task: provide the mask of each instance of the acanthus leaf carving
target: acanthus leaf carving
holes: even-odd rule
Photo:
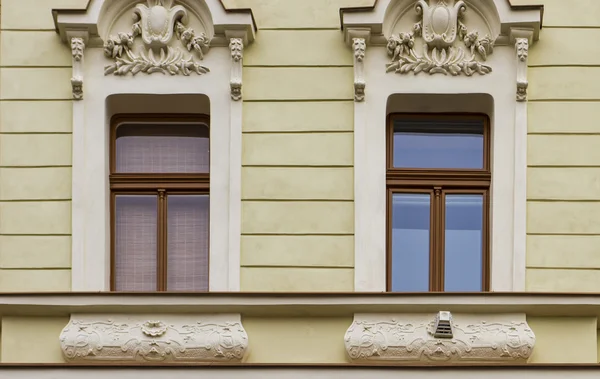
[[[355,314],[355,320],[345,334],[345,344],[348,355],[353,362],[363,362],[384,361],[441,363],[452,362],[526,363],[532,353],[535,342],[535,336],[525,321],[492,321],[460,322],[452,321],[452,338],[435,338],[435,320],[430,316],[430,322],[413,315],[382,317],[374,319],[368,317],[363,319]]]
[[[392,72],[403,74],[410,72],[417,74],[421,72],[457,76],[461,74],[471,76],[476,73],[483,75],[493,72],[491,66],[482,63],[493,53],[494,41],[489,35],[480,38],[478,30],[469,31],[462,21],[467,10],[467,6],[463,0],[418,0],[415,6],[415,10],[420,19],[414,26],[412,31],[391,35],[388,39],[387,47],[388,55],[393,59],[387,66],[387,72]],[[420,55],[415,49],[415,37],[421,37],[423,41],[423,51]],[[456,40],[462,41],[464,46],[457,46]]]
[[[227,315],[203,315],[197,318],[169,315],[157,320],[150,321],[135,317],[116,316],[111,318],[97,317],[89,315],[74,316],[61,333],[60,342],[65,359],[70,362],[89,361],[113,361],[130,362],[143,361],[166,362],[238,362],[242,360],[248,345],[248,337],[237,316]]]
[[[134,21],[131,32],[121,32],[114,36],[110,35],[104,44],[104,53],[106,57],[114,59],[114,63],[105,67],[105,74],[124,75],[130,73],[134,75],[140,72],[150,74],[158,72],[165,74],[189,76],[193,71],[199,75],[210,72],[208,68],[197,63],[192,55],[187,56],[181,49],[170,45],[174,35],[178,38],[189,52],[195,52],[201,61],[209,50],[210,40],[203,32],[197,35],[193,29],[186,27],[187,17],[187,10],[182,5],[173,5],[173,0],[147,0],[147,5],[139,4],[134,8]],[[139,52],[134,52],[134,42],[140,35],[144,45]]]

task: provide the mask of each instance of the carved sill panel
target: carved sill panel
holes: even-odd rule
[[[248,337],[241,323],[239,315],[204,315],[188,315],[184,316],[166,315],[141,316],[73,315],[60,336],[60,343],[65,359],[70,362],[92,361],[149,362],[241,362],[248,347]]]
[[[444,364],[456,362],[503,363],[513,364],[518,363],[526,363],[532,352],[535,342],[534,334],[527,324],[524,315],[452,315],[452,338],[434,338],[435,315],[406,314],[402,315],[380,315],[356,314],[353,323],[345,334],[345,347],[352,362],[394,362]]]
[[[476,73],[483,75],[490,73],[493,68],[482,63],[492,53],[495,41],[488,35],[480,37],[479,32],[475,30],[469,31],[463,20],[468,7],[463,0],[417,0],[415,4],[415,11],[419,18],[412,31],[393,35],[388,39],[387,50],[392,60],[387,66],[387,72],[393,72],[403,74],[410,72],[417,74],[421,72],[456,76],[461,75],[471,76]],[[415,37],[421,37],[423,41],[422,54],[416,50]],[[456,41],[463,41],[461,47]]]

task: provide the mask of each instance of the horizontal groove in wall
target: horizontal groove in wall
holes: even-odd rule
[[[343,199],[330,199],[326,198],[316,199],[292,199],[288,198],[284,199],[260,199],[246,198],[242,198],[242,202],[255,202],[270,203],[283,202],[287,203],[292,202],[316,202],[339,203],[353,203],[355,200]]]
[[[527,269],[544,270],[550,270],[581,271],[591,271],[600,270],[600,268],[596,267],[563,267],[565,266],[560,267],[544,266],[545,267],[533,266],[526,266]]]
[[[537,168],[600,168],[600,165],[529,165],[526,167]]]
[[[29,202],[27,203],[34,202],[69,202],[73,200],[71,199],[20,199],[16,200],[0,200],[0,203],[18,203]]]
[[[286,103],[293,102],[354,102],[354,99],[347,98],[335,99],[327,98],[329,99],[323,99],[313,98],[311,99],[276,99],[254,100],[243,100],[243,102],[250,103],[271,103],[288,102]]]
[[[6,236],[25,237],[46,237],[65,236],[73,236],[70,234],[24,234],[4,233],[0,233],[0,236]]]
[[[587,99],[589,98],[583,99],[571,99],[559,98],[556,98],[552,99],[532,99],[528,100],[528,102],[533,103],[537,103],[558,102],[574,102],[578,103],[585,102],[600,102],[600,98],[596,99]]]
[[[2,28],[1,31],[22,32],[56,32],[56,29],[23,29],[17,28],[13,29],[9,28],[8,29]]]
[[[0,135],[70,135],[73,133],[71,132],[0,132]]]
[[[65,270],[69,270],[72,268],[70,267],[0,267],[0,271],[21,271],[25,270],[30,271],[42,271]]]
[[[38,166],[1,166],[0,164],[0,168],[15,168],[19,169],[36,168],[72,168],[72,165],[58,165]]]
[[[585,68],[596,68],[600,67],[600,64],[529,64],[528,67],[531,68],[545,68],[564,67]]]
[[[527,232],[527,235],[536,236],[600,236],[600,234],[598,233],[563,233],[537,233]]]
[[[544,25],[543,28],[546,29],[600,29],[600,26],[588,26],[574,25],[570,26],[564,25],[553,25],[547,26],[549,25]]]
[[[339,32],[340,28],[334,27],[302,27],[286,28],[282,27],[264,28],[259,27],[258,29],[259,31],[263,30],[270,31],[276,31],[280,30],[281,31],[329,31],[334,30]]]
[[[73,98],[62,98],[42,99],[21,98],[11,98],[9,99],[0,99],[0,101],[5,102],[35,102],[64,101],[73,101]]]
[[[266,134],[270,135],[277,134],[288,134],[286,135],[293,134],[334,134],[332,133],[341,134],[346,133],[351,134],[355,133],[351,130],[342,130],[336,129],[332,130],[322,129],[318,129],[314,130],[285,130],[281,131],[277,130],[271,131],[243,131],[242,134]]]
[[[352,68],[354,65],[332,65],[314,64],[292,65],[248,65],[244,64],[244,68]]]
[[[53,66],[43,65],[38,66],[30,65],[1,65],[0,68],[13,68],[24,69],[22,68],[30,69],[28,68],[35,69],[58,68],[72,68],[72,66],[71,65],[67,66],[63,65],[51,65]]]
[[[529,203],[554,203],[558,202],[573,203],[600,203],[600,199],[542,199],[528,198],[527,201]]]
[[[242,264],[241,267],[256,268],[289,268],[312,269],[352,269],[355,267],[352,265],[339,265],[335,266],[325,265],[283,265],[279,264],[269,265],[252,265]]]
[[[242,232],[241,235],[244,236],[297,236],[295,237],[302,236],[354,236],[354,233],[246,233]]]
[[[538,136],[554,136],[558,135],[565,136],[587,136],[600,135],[600,132],[574,132],[558,131],[556,132],[528,132],[528,135]]]
[[[242,165],[242,167],[255,168],[352,168],[355,166],[351,165]],[[3,167],[1,166],[0,166],[1,169]]]

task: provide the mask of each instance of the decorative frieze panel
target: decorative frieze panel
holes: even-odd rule
[[[248,337],[241,323],[239,315],[203,315],[160,315],[146,316],[102,315],[72,315],[71,319],[60,335],[60,343],[65,359],[70,362],[92,361],[147,362],[241,362],[248,347]]]
[[[430,74],[440,74],[456,76],[461,75],[471,76],[476,73],[483,75],[492,72],[492,67],[483,63],[493,53],[494,39],[488,35],[481,36],[478,30],[470,30],[463,21],[468,8],[466,3],[462,0],[418,0],[415,4],[415,12],[419,20],[413,27],[414,30],[391,35],[388,39],[387,51],[392,60],[387,66],[387,72],[393,72],[401,74],[412,72],[416,74],[423,72]],[[417,37],[422,40],[421,49],[418,48]]]
[[[468,315],[462,314],[452,315],[448,312],[441,312],[437,315],[405,314],[401,315],[381,314],[355,314],[354,321],[345,335],[345,347],[352,362],[422,362],[432,364],[443,364],[455,362],[504,363],[525,363],[531,355],[535,342],[535,335],[526,323],[524,315]]]
[[[140,72],[149,74],[158,73],[189,76],[193,72],[199,75],[207,73],[211,70],[197,62],[194,55],[201,61],[209,50],[210,41],[204,33],[196,33],[193,29],[186,26],[188,17],[187,10],[182,6],[173,4],[174,0],[147,0],[147,5],[137,4],[133,11],[134,23],[130,32],[121,32],[115,36],[111,35],[104,43],[104,55],[115,62],[105,67],[105,75],[126,75],[130,73],[135,75]],[[185,50],[178,46],[171,46],[174,37],[180,40]],[[139,36],[143,43],[136,53],[135,42]]]

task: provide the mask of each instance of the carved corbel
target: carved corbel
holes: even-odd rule
[[[230,83],[231,95],[232,100],[237,101],[242,100],[242,75],[243,53],[243,49],[244,47],[242,38],[230,38],[230,44],[229,44],[231,55],[232,62]]]
[[[354,55],[354,91],[355,101],[363,101],[365,96],[365,89],[366,85],[364,75],[364,61],[366,49],[366,42],[364,38],[353,38],[353,44],[352,44]]]
[[[370,37],[370,29],[350,29],[347,34],[346,39],[347,44],[352,48],[353,52],[354,74],[354,96],[356,102],[364,102],[366,82],[364,74],[364,61],[366,54],[366,47]]]
[[[72,59],[72,70],[73,72],[71,80],[72,90],[74,100],[83,100],[83,63],[85,46],[85,42],[84,38],[80,37],[73,37],[69,40],[71,41]]]
[[[527,101],[527,92],[528,86],[527,69],[529,42],[529,38],[515,38],[515,45],[517,57],[517,90],[516,97],[517,101],[522,102]]]

